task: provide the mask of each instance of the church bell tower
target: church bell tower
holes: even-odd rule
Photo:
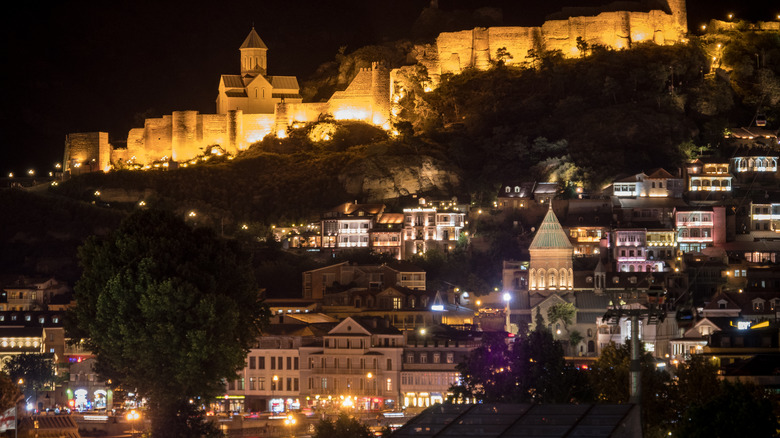
[[[240,47],[241,59],[241,77],[255,77],[259,75],[265,75],[267,72],[267,47],[261,39],[253,27],[243,43]]]

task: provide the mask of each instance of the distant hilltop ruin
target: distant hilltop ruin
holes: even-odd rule
[[[529,63],[528,52],[560,51],[566,57],[580,57],[579,40],[591,46],[600,45],[616,49],[628,48],[634,43],[650,41],[660,45],[681,42],[687,33],[687,14],[685,0],[670,0],[666,1],[616,2],[599,8],[567,8],[551,16],[540,27],[493,27],[441,33],[434,44],[418,47],[418,62],[425,66],[434,83],[442,73],[456,74],[467,68],[487,69],[500,59],[509,65],[523,65]]]
[[[392,104],[395,95],[404,91],[394,83],[395,73],[376,63],[360,71],[345,91],[335,92],[327,102],[303,103],[297,78],[293,76],[271,76],[267,74],[267,47],[253,27],[240,48],[241,75],[221,75],[215,114],[201,114],[196,111],[177,111],[159,118],[146,119],[143,127],[133,128],[127,136],[127,148],[115,148],[108,142],[106,133],[77,133],[66,136],[64,163],[65,174],[74,174],[123,167],[150,168],[155,165],[167,167],[167,162],[186,163],[215,148],[225,153],[236,154],[268,135],[286,136],[287,127],[319,120],[326,114],[337,120],[359,120],[389,129],[393,117]],[[598,8],[568,8],[552,16],[539,27],[493,27],[441,33],[434,43],[415,47],[416,60],[428,70],[431,88],[437,85],[442,74],[457,74],[467,68],[487,69],[497,61],[520,66],[530,63],[529,53],[557,50],[567,57],[581,56],[578,44],[598,45],[618,49],[630,47],[633,43],[649,41],[658,44],[671,44],[682,41],[687,32],[686,0],[646,1],[638,2],[617,2]]]

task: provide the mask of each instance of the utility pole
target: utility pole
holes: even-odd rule
[[[629,402],[640,405],[641,399],[641,369],[639,331],[640,319],[647,318],[647,324],[656,324],[663,321],[666,315],[665,304],[666,290],[662,287],[650,286],[646,291],[640,291],[637,287],[609,293],[612,303],[602,319],[609,324],[618,324],[622,317],[628,317],[630,321],[631,339],[630,386],[630,397]],[[652,283],[654,279],[650,273],[645,281]]]

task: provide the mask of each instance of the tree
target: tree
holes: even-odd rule
[[[315,425],[315,432],[312,438],[368,438],[373,436],[369,427],[361,423],[356,419],[342,412],[335,422],[327,419],[323,419],[319,423]]]
[[[21,396],[19,389],[15,381],[5,372],[0,372],[0,412],[3,412],[15,405]]]
[[[689,409],[684,413],[675,436],[682,436],[694,438],[707,437],[733,437],[737,436],[754,437],[768,437],[777,436],[778,421],[772,409],[772,403],[766,395],[756,386],[739,382],[722,381],[718,388],[717,395],[709,400],[691,405]]]
[[[268,311],[259,298],[248,258],[242,257],[234,243],[221,240],[209,229],[190,229],[182,220],[167,212],[144,210],[130,215],[108,239],[91,238],[79,249],[79,258],[84,273],[74,288],[78,305],[68,316],[66,328],[70,337],[83,340],[96,357],[96,372],[117,384],[134,389],[149,400],[152,435],[156,437],[178,437],[199,436],[202,422],[189,406],[189,400],[207,400],[224,390],[224,380],[236,378],[236,371],[243,367],[248,349],[268,319]]]
[[[561,321],[565,330],[568,332],[568,325],[572,324],[576,313],[576,307],[571,303],[565,302],[567,303],[557,303],[547,309],[547,318],[552,326],[554,324],[558,321]]]
[[[485,402],[546,403],[568,403],[572,401],[587,401],[591,399],[584,375],[567,363],[564,357],[563,347],[559,341],[554,340],[550,332],[544,328],[538,328],[525,335],[517,337],[513,343],[508,344],[503,336],[484,334],[482,345],[473,351],[466,360],[456,367],[460,373],[462,384],[451,387],[455,400],[473,398]]]
[[[671,378],[667,372],[658,370],[652,354],[647,352],[641,352],[640,358],[641,372],[641,392],[642,422],[646,437],[652,435],[660,430],[668,430],[675,416],[673,403],[674,393],[671,389]],[[588,374],[590,385],[593,390],[598,401],[609,403],[627,403],[629,399],[629,373],[631,358],[631,349],[630,340],[619,346],[612,342],[606,346]]]
[[[12,382],[18,382],[23,379],[22,388],[26,400],[34,398],[37,392],[47,388],[54,383],[56,378],[52,355],[37,353],[14,355],[6,365],[6,371]]]

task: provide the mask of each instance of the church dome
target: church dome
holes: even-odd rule
[[[540,226],[529,248],[530,249],[573,249],[573,246],[554,213],[551,207],[550,208]]]

